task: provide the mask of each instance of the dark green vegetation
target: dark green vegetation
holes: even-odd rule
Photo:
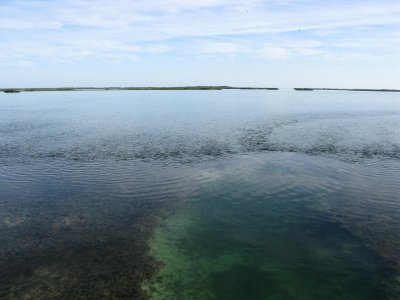
[[[311,88],[294,88],[294,90],[299,91],[312,91],[315,89]]]
[[[20,93],[20,90],[12,89],[7,89],[2,91],[5,93]]]
[[[7,89],[0,89],[2,91],[6,93],[29,92],[41,92],[52,91],[50,92],[59,91],[114,91],[127,90],[162,90],[227,90],[231,89],[233,90],[237,89],[242,90],[278,90],[278,88],[251,87],[242,87],[220,86],[185,86],[183,87],[99,87],[84,87],[80,88],[74,87],[50,88],[29,88]]]

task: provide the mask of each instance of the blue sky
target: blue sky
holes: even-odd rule
[[[292,0],[128,0],[0,0],[0,87],[104,86],[149,86],[216,85],[293,87],[299,86],[361,88],[400,88],[400,0],[363,1],[355,0],[340,1]]]

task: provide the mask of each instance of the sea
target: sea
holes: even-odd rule
[[[400,93],[339,91],[248,90],[188,91],[100,91],[24,92],[16,94],[0,94],[0,299],[272,299],[289,300],[358,299],[363,300],[400,299]]]

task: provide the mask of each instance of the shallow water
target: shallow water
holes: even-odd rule
[[[122,92],[75,92],[0,94],[0,298],[61,298],[65,299],[92,298],[219,299],[398,299],[400,291],[400,95],[387,93],[259,91],[126,91]]]
[[[381,226],[381,214],[377,208],[382,203],[373,203],[368,206],[376,215],[372,215],[370,210],[365,208],[365,200],[354,197],[361,191],[367,196],[375,192],[368,182],[356,183],[360,178],[354,178],[355,169],[369,170],[363,166],[351,167],[333,160],[288,153],[274,153],[235,157],[209,166],[201,172],[198,192],[187,199],[183,208],[172,217],[166,220],[155,236],[152,242],[153,255],[166,263],[159,275],[147,285],[147,290],[157,299],[269,299],[384,299],[396,296],[396,272],[384,258],[385,251],[395,250],[385,258],[398,260],[399,239],[398,220],[399,210],[385,214],[387,228],[376,230],[375,226]],[[399,191],[397,187],[381,192],[381,200],[390,200],[393,192]],[[387,236],[375,239],[378,232]],[[388,180],[388,178],[376,178],[373,180]]]

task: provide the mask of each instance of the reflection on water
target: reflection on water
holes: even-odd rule
[[[234,153],[269,151],[297,152],[321,155],[334,155],[338,158],[346,159],[378,157],[400,159],[400,95],[388,95],[384,93],[347,93],[317,92],[306,95],[299,93],[254,91],[148,92],[117,92],[21,94],[14,97],[7,95],[1,95],[0,111],[2,115],[0,122],[0,156],[3,163],[13,163],[37,160],[51,160],[64,159],[82,161],[113,159],[120,160],[145,159],[172,159],[181,161],[200,161],[207,157],[216,157]]]
[[[304,93],[260,91],[209,91],[163,92],[24,93],[0,96],[0,298],[33,299],[122,298],[215,299],[398,299],[400,284],[400,99],[398,94],[329,92]]]

